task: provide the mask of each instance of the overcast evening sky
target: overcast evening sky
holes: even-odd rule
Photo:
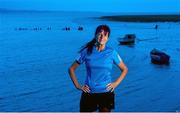
[[[172,13],[180,13],[180,0],[0,0],[0,8],[5,9],[9,9],[14,10],[12,9],[19,10],[42,10],[69,11],[88,11],[107,12],[139,12],[143,13],[152,12],[158,12],[167,13],[165,12]]]

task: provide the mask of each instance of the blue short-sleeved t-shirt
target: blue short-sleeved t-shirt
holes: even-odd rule
[[[118,65],[122,61],[120,55],[115,50],[111,48],[106,46],[101,52],[98,51],[94,45],[92,53],[89,56],[87,53],[87,48],[86,48],[82,51],[81,52],[79,56],[76,60],[79,64],[85,63],[87,72],[86,81],[85,79],[85,84],[89,86],[91,91],[89,92],[92,93],[97,93],[108,92],[108,90],[106,90],[107,86],[106,85],[112,82],[111,79],[111,72],[113,65],[114,64]]]

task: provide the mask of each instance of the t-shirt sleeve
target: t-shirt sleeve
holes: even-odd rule
[[[119,65],[122,61],[121,57],[120,56],[116,50],[114,50],[113,53],[113,63],[117,65]]]
[[[76,59],[76,62],[79,64],[83,64],[85,60],[87,54],[87,50],[85,48],[84,50],[80,52]]]

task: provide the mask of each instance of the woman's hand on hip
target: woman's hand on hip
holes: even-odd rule
[[[113,92],[114,91],[118,84],[117,84],[114,82],[108,84],[105,86],[107,86],[106,90]]]
[[[86,93],[89,93],[90,91],[90,89],[88,85],[84,85],[79,89]]]

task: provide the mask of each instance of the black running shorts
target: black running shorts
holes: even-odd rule
[[[114,92],[97,93],[87,93],[83,92],[81,96],[80,105],[80,112],[92,112],[102,108],[106,108],[110,110],[113,109],[114,109]]]

